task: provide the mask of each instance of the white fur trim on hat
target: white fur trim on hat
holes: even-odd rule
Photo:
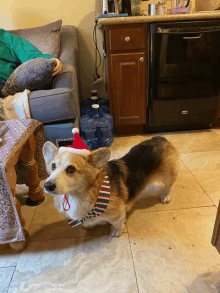
[[[73,134],[78,133],[79,133],[79,129],[77,128],[73,128],[72,131]]]
[[[69,147],[60,147],[58,153],[60,153],[66,151],[70,152],[74,154],[82,156],[86,158],[89,154],[90,154],[92,153],[88,150],[84,149],[77,149]]]

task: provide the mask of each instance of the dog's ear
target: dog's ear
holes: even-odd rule
[[[95,168],[99,169],[105,166],[109,160],[110,156],[110,150],[106,148],[101,148],[91,153],[87,158],[88,163],[95,167]]]
[[[52,142],[48,141],[46,142],[45,143],[43,147],[43,155],[47,166],[53,159],[54,157],[58,152],[58,149]]]

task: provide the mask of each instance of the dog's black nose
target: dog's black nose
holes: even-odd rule
[[[54,183],[46,182],[44,186],[45,190],[50,191],[54,191],[56,187],[56,185]]]

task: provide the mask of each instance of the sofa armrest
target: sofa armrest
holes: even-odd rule
[[[77,116],[80,117],[80,110],[79,93],[77,75],[76,70],[72,65],[64,64],[63,65],[61,70],[59,73],[53,80],[52,88],[54,89],[69,88],[73,93],[74,98],[77,109]]]
[[[76,89],[74,90],[78,91],[78,83],[77,76],[75,68],[71,65],[63,64],[62,67],[61,71],[55,76],[53,80],[52,87],[54,89],[58,88],[62,88],[67,87],[65,88]]]

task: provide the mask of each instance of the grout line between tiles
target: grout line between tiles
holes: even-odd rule
[[[184,208],[171,209],[163,210],[146,211],[145,212],[143,211],[144,212],[139,211],[141,212],[136,212],[136,214],[145,214],[149,213],[162,212],[167,212],[172,211],[183,210],[192,209],[201,208],[216,207],[216,206],[214,203],[213,205],[201,206],[192,207]],[[127,212],[127,214],[131,215],[134,213]]]
[[[181,161],[192,175],[196,181],[205,193],[206,194],[213,204],[213,205],[217,207],[213,201],[208,194],[201,185],[194,175],[184,162],[180,157],[180,159]]]
[[[215,206],[217,207],[213,201],[211,197],[210,199],[210,197],[206,191],[204,189],[204,191],[208,197],[212,202],[214,205]]]
[[[215,204],[206,191],[202,186],[194,175],[191,171],[192,170],[188,169],[188,167],[184,164],[192,175],[196,181],[205,193],[211,201],[215,207],[216,205]],[[181,161],[184,163],[182,160]]]
[[[129,234],[128,227],[127,225],[128,236],[130,248],[132,259],[134,271],[136,280],[136,282],[138,293],[140,292],[139,289],[137,277],[137,272],[136,274],[134,259],[132,250],[131,245],[130,235]]]
[[[21,255],[22,252],[19,252],[19,256],[17,260],[16,266],[8,266],[10,267],[14,267],[14,271],[10,280],[8,288],[6,292],[7,293],[8,293],[8,291],[10,288],[11,283],[15,272],[16,270],[17,265],[20,259]],[[36,208],[35,210],[31,221],[28,231],[29,231],[31,224],[33,220],[34,215],[36,211]],[[31,242],[30,240],[29,244]]]
[[[32,219],[29,226],[28,231],[28,233],[30,229],[35,215],[37,208],[38,207],[36,207],[33,214]]]
[[[210,198],[209,194],[208,196],[208,191],[207,193],[203,188],[204,191],[213,203],[218,209],[218,204],[216,205],[212,199],[213,198]],[[210,191],[211,192],[220,192],[219,188],[218,190]],[[195,177],[195,179],[196,179],[196,178]],[[198,182],[198,181],[197,180],[197,182]],[[202,186],[201,185],[201,187],[202,187]]]
[[[14,271],[12,275],[11,279],[9,283],[8,289],[7,289],[6,293],[8,293],[8,291],[10,288],[11,283],[15,272],[16,270],[17,265],[21,256],[22,251],[21,253],[20,251],[19,256],[17,260],[16,266],[11,266],[9,267],[14,267]],[[35,209],[32,219],[32,221],[30,222],[32,223],[34,215],[36,211],[36,209]],[[30,228],[31,224],[30,225],[28,231]]]
[[[0,267],[0,269],[4,268],[8,268],[12,267],[16,268],[16,266],[9,266],[5,267]]]
[[[16,269],[17,264],[16,266],[12,266],[14,267],[14,271],[10,280],[7,291],[5,292],[7,293],[8,293],[8,292],[10,288],[11,283]]]

